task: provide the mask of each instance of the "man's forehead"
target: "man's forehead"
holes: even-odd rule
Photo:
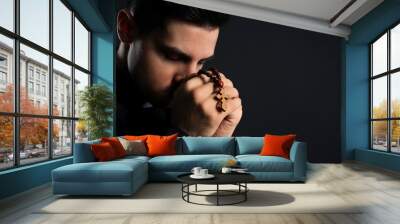
[[[218,37],[219,32],[219,28],[215,27],[200,26],[193,24],[175,20],[173,20],[169,22],[168,21],[163,31],[159,32],[155,37],[158,43],[171,48],[177,49],[182,52],[186,54],[194,56],[199,54],[203,57],[207,57],[213,55],[216,44]]]

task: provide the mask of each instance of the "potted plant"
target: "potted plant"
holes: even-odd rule
[[[81,117],[83,121],[79,122],[80,126],[85,125],[87,128],[88,136],[89,140],[97,139],[102,137],[109,136],[109,132],[106,130],[111,127],[112,123],[111,119],[112,115],[113,97],[112,93],[109,88],[104,85],[100,84],[96,84],[87,87],[79,93],[79,106],[81,107],[82,111]]]

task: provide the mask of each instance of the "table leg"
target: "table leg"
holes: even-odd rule
[[[248,193],[247,185],[247,181],[245,184],[245,201],[247,201],[247,191]]]
[[[219,184],[217,184],[217,206],[219,206]]]
[[[181,191],[182,195],[182,199],[184,199],[184,185],[182,182]]]
[[[187,201],[190,202],[189,198],[190,192],[190,184],[188,184],[187,192],[188,190],[187,197]]]

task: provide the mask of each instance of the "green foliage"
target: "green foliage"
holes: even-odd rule
[[[85,122],[87,126],[89,134],[89,139],[95,139],[107,136],[109,136],[107,129],[111,127],[112,123],[111,119],[112,117],[112,109],[113,97],[112,92],[105,86],[100,84],[96,84],[89,87],[89,86],[79,93],[80,99],[79,105],[82,109],[82,118]]]

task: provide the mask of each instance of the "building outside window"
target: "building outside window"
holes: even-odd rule
[[[0,54],[0,67],[6,68],[7,66],[7,56],[2,54]]]
[[[0,98],[8,98],[0,101],[0,122],[4,131],[0,133],[0,170],[9,169],[25,165],[72,155],[73,142],[87,140],[86,127],[78,124],[79,116],[72,108],[56,106],[59,94],[63,94],[62,99],[65,105],[73,105],[79,102],[79,92],[91,82],[82,83],[81,79],[90,80],[90,32],[67,3],[61,0],[36,0],[34,1],[19,1],[19,4],[14,4],[14,1],[5,1],[1,6],[10,5],[1,9],[8,9],[18,5],[19,7],[7,13],[13,17],[15,21],[19,21],[15,30],[4,31],[0,28],[0,82],[14,88],[0,90]],[[15,88],[14,76],[17,76],[20,84],[19,88]],[[19,59],[18,63],[13,60],[15,53]],[[53,82],[53,90],[49,89],[51,78]],[[58,84],[61,79],[64,83],[61,88]],[[33,140],[31,132],[38,133]],[[18,112],[14,111],[14,104],[19,108]],[[18,67],[18,74],[14,74],[16,65]],[[76,88],[64,88],[67,86],[76,86]],[[14,94],[17,89],[21,94]],[[50,105],[52,98],[54,105]],[[53,25],[50,30],[49,24]],[[14,133],[15,128],[18,132]]]
[[[41,94],[40,89],[40,84],[36,84],[36,95],[40,96],[39,95]]]
[[[28,88],[29,94],[33,94],[34,92],[34,85],[32,81],[29,81],[28,84]]]
[[[43,72],[41,76],[42,78],[42,83],[45,83],[46,81],[46,74],[44,73]]]
[[[28,70],[29,78],[29,79],[33,80],[34,78],[34,70],[32,66],[29,66],[29,72]]]
[[[396,24],[380,36],[370,44],[371,66],[370,82],[371,110],[370,122],[371,128],[371,149],[393,153],[400,153],[400,24]]]
[[[0,84],[5,85],[7,84],[7,75],[4,71],[0,71]]]
[[[37,69],[36,72],[36,80],[39,81],[40,81],[40,70]]]
[[[7,73],[2,70],[0,70],[0,94],[6,92],[7,90]]]
[[[58,97],[58,89],[54,89],[54,94],[53,92],[54,96],[54,103],[57,103]]]
[[[7,71],[8,65],[7,67],[8,62],[7,60],[7,56],[3,54],[0,54],[0,91],[2,92],[6,91],[7,83]]]
[[[42,96],[46,97],[46,86],[42,85]]]

